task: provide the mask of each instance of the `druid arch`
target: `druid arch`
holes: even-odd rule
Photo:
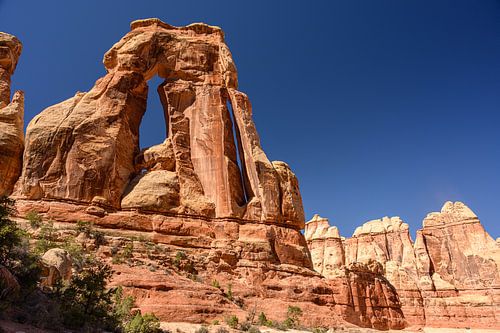
[[[237,218],[264,222],[287,223],[300,228],[304,223],[303,211],[296,178],[284,162],[270,162],[262,149],[252,117],[251,105],[246,95],[237,90],[237,72],[221,28],[196,23],[185,27],[174,27],[155,19],[133,21],[130,31],[106,53],[103,60],[107,74],[96,81],[92,89],[46,109],[32,120],[27,129],[22,175],[16,187],[16,196],[30,200],[57,199],[122,210],[133,209],[162,213],[203,216],[210,218]],[[141,122],[147,109],[148,89],[156,89],[160,98],[166,129],[163,139],[153,146],[140,149],[139,135]],[[157,86],[147,87],[150,82],[162,82]]]

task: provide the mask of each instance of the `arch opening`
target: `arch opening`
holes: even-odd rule
[[[139,146],[141,150],[164,142],[168,135],[168,119],[165,117],[164,108],[161,102],[157,89],[165,80],[156,74],[150,79],[148,81],[148,94],[145,114],[144,115],[141,121],[139,131]]]

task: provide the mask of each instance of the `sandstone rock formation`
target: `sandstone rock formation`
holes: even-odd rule
[[[477,326],[497,328],[500,326],[500,318],[498,310],[500,309],[500,249],[494,239],[485,231],[478,218],[467,206],[460,202],[446,202],[440,212],[430,214],[423,220],[423,229],[417,233],[415,249],[419,274],[430,276],[432,283],[421,287],[426,310],[427,321],[446,328],[450,320],[462,326]],[[425,250],[429,256],[421,255]]]
[[[271,163],[262,150],[252,117],[251,105],[247,97],[237,90],[237,77],[236,70],[221,29],[203,24],[195,24],[179,28],[173,27],[156,19],[132,22],[132,30],[108,51],[103,59],[107,72],[88,93],[78,93],[73,97],[45,110],[31,121],[27,129],[25,159],[17,196],[29,199],[57,199],[88,204],[93,203],[116,208],[135,209],[219,218],[226,217],[285,224],[302,229],[304,221],[303,211],[297,180],[286,164],[282,162]],[[156,74],[166,80],[158,88],[169,136],[164,143],[140,152],[138,144],[139,126],[147,104],[148,80]]]
[[[0,147],[2,151],[0,170],[0,194],[10,194],[16,181],[15,193],[20,224],[27,212],[36,211],[44,218],[55,221],[59,240],[66,234],[74,235],[75,221],[88,221],[104,235],[104,243],[85,246],[114,266],[113,285],[123,285],[127,292],[134,295],[141,310],[155,313],[161,320],[207,322],[235,314],[242,318],[252,311],[264,311],[271,319],[284,320],[288,305],[300,306],[306,315],[302,322],[310,327],[355,325],[380,329],[400,329],[409,325],[498,327],[499,289],[499,243],[488,236],[471,210],[461,203],[446,203],[441,212],[428,215],[413,244],[407,225],[398,217],[369,221],[356,230],[352,238],[346,239],[323,218],[316,216],[305,225],[303,207],[297,178],[286,163],[269,160],[262,149],[252,116],[249,98],[238,90],[236,69],[220,28],[198,23],[183,27],[173,27],[157,19],[133,21],[130,31],[104,55],[107,74],[98,80],[92,89],[46,109],[32,120],[28,125],[23,158],[22,117],[22,93],[16,93],[10,101],[10,78],[20,53],[20,43],[10,35],[0,34]],[[139,127],[147,105],[148,81],[156,74],[165,80],[158,88],[168,133],[161,144],[139,150]],[[64,251],[58,249],[44,255],[46,285],[51,285],[59,277],[67,279],[71,276],[70,260]],[[75,240],[86,244],[91,240],[79,236]],[[130,249],[124,263],[124,249]],[[305,236],[299,231],[305,227]]]
[[[311,253],[312,261],[315,270],[327,278],[332,278],[342,274],[340,269],[346,264],[344,247],[337,227],[334,226],[330,227],[328,219],[316,215],[305,225],[305,237],[308,242],[308,246]]]
[[[367,264],[379,263],[382,273],[397,291],[405,318],[409,325],[450,327],[450,320],[456,327],[500,327],[500,320],[497,309],[500,305],[500,286],[499,281],[500,247],[484,230],[475,214],[461,202],[446,202],[440,213],[431,213],[424,219],[423,229],[418,231],[415,243],[410,238],[408,225],[398,217],[384,218],[367,222],[357,229],[350,239],[341,239],[336,228],[328,226],[328,220],[316,216],[306,224],[306,237],[311,253],[315,269],[327,278],[333,278],[346,266],[362,263]]]
[[[76,221],[89,221],[106,235],[110,244],[98,246],[97,253],[113,264],[116,273],[112,283],[125,286],[128,292],[135,295],[142,310],[155,312],[161,319],[202,322],[234,314],[245,314],[253,309],[266,312],[270,318],[284,320],[288,305],[299,305],[307,315],[303,322],[312,326],[328,326],[348,323],[384,329],[404,327],[404,322],[396,292],[373,267],[355,265],[344,269],[333,279],[327,280],[314,271],[306,241],[300,230],[304,228],[304,212],[297,178],[285,162],[270,162],[263,151],[252,117],[252,109],[248,97],[237,90],[237,73],[221,29],[203,24],[174,27],[155,19],[134,21],[129,32],[103,56],[107,74],[96,82],[92,89],[46,109],[32,120],[27,129],[22,174],[17,183],[15,195],[20,218],[32,210],[70,231]],[[146,109],[148,82],[155,74],[165,79],[158,88],[168,132],[163,143],[139,151],[139,125]],[[138,249],[128,261],[140,261],[141,265],[127,266],[112,259],[125,245]],[[144,244],[124,241],[133,238],[149,239],[154,245],[144,248]],[[226,291],[210,286],[213,279],[221,282]],[[228,284],[232,286],[232,299],[226,296]],[[155,270],[140,268],[146,262]]]
[[[17,65],[18,60],[20,56],[22,48],[21,42],[15,37],[6,33],[0,32],[0,153],[0,196],[11,194],[15,183],[20,175],[22,162],[22,156],[24,144],[23,120],[24,116],[24,95],[22,91],[16,91],[11,100],[11,78]]]

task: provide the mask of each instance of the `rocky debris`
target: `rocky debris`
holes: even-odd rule
[[[24,134],[23,130],[24,122],[24,93],[17,90],[11,100],[11,77],[15,70],[22,48],[21,42],[15,37],[6,33],[0,32],[0,153],[0,196],[11,194],[15,184],[21,172],[23,150],[24,148]]]
[[[133,22],[131,31],[106,53],[103,61],[108,73],[96,82],[95,86],[87,93],[77,93],[74,97],[46,109],[31,121],[27,129],[24,167],[16,193],[17,197],[35,200],[50,198],[88,204],[98,197],[109,207],[221,218],[229,217],[273,223],[285,223],[297,229],[304,226],[304,214],[297,179],[285,162],[270,162],[262,150],[252,117],[252,111],[248,97],[237,90],[237,77],[236,68],[220,28],[198,23],[183,27],[173,27],[155,18]],[[163,105],[168,132],[164,143],[139,152],[139,126],[146,109],[148,82],[156,74],[166,80],[157,89]]]
[[[59,248],[53,248],[45,252],[41,259],[41,264],[42,270],[41,274],[42,280],[41,285],[43,286],[50,287],[54,286],[57,282],[62,281],[70,281],[72,274],[72,259],[67,251]]]
[[[387,279],[397,292],[405,319],[409,325],[448,327],[451,319],[457,327],[471,327],[497,328],[500,324],[494,309],[499,307],[500,285],[499,281],[500,249],[496,241],[487,234],[476,215],[462,202],[446,202],[440,212],[430,214],[423,220],[423,229],[419,230],[414,244],[410,238],[408,225],[398,217],[386,217],[368,222],[357,228],[351,238],[342,240],[335,227],[330,227],[327,219],[316,216],[306,224],[305,236],[312,254],[314,269],[327,278],[334,278],[345,267],[351,268],[360,264],[379,265],[376,271]],[[333,275],[330,266],[335,268]]]

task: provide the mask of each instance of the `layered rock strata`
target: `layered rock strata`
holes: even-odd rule
[[[306,241],[300,230],[304,228],[304,215],[298,180],[286,163],[269,160],[262,149],[252,116],[252,108],[248,97],[237,89],[237,73],[221,29],[199,23],[176,28],[153,18],[132,22],[130,31],[104,55],[107,74],[96,82],[92,89],[48,108],[34,118],[28,125],[22,172],[14,192],[21,224],[26,212],[37,211],[45,220],[53,220],[62,233],[71,233],[76,221],[90,221],[106,235],[107,244],[93,247],[100,256],[111,262],[116,272],[113,283],[125,286],[127,291],[135,295],[140,309],[157,314],[161,320],[207,322],[234,314],[244,316],[253,311],[265,311],[271,319],[284,320],[288,305],[299,305],[305,313],[303,323],[310,326],[358,325],[382,329],[401,328],[405,325],[395,289],[383,278],[378,268],[367,265],[348,266],[334,279],[326,279],[314,271]],[[165,80],[158,88],[168,133],[161,144],[139,150],[139,127],[147,105],[148,82],[156,74]],[[128,265],[117,262],[117,256],[129,245],[146,251],[132,254]],[[214,287],[213,281],[218,281],[225,289]],[[146,262],[155,269],[145,269]],[[132,241],[141,238],[148,242]]]
[[[485,231],[476,215],[462,202],[447,202],[439,213],[431,213],[424,219],[423,229],[419,230],[414,244],[410,238],[408,225],[398,217],[384,218],[367,222],[355,230],[352,238],[341,238],[336,227],[330,227],[327,219],[316,217],[307,223],[305,235],[310,249],[315,269],[327,278],[335,277],[345,267],[360,263],[371,264],[378,263],[384,276],[395,288],[400,299],[404,316],[409,325],[451,327],[485,327],[498,328],[500,324],[498,309],[500,305],[500,286],[499,281],[500,247]]]
[[[22,49],[22,43],[15,37],[6,33],[0,32],[0,196],[11,194],[15,183],[20,175],[22,163],[22,158],[24,143],[23,121],[24,117],[24,95],[22,91],[16,91],[11,100],[11,78],[16,68]]]

